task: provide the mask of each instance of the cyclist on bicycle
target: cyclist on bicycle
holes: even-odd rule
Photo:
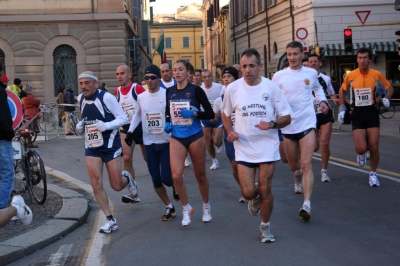
[[[64,106],[65,118],[66,116],[65,123],[65,135],[74,135],[74,134],[71,129],[71,124],[69,118],[68,120],[69,114],[70,112],[74,112],[75,110],[75,106]],[[64,104],[75,104],[74,92],[73,89],[74,89],[72,84],[68,84],[70,85],[67,85],[64,96]]]
[[[358,50],[356,54],[357,58],[358,68],[347,74],[344,80],[339,93],[341,107],[338,119],[342,123],[345,111],[343,109],[347,91],[349,90],[350,96],[349,100],[350,104],[354,106],[351,117],[353,138],[356,152],[357,152],[357,160],[361,168],[366,164],[367,156],[366,151],[370,150],[370,169],[369,182],[370,186],[380,186],[376,172],[379,159],[379,114],[376,106],[377,102],[376,91],[380,89],[376,87],[378,80],[386,91],[386,97],[381,99],[383,104],[387,107],[390,103],[388,99],[392,96],[393,89],[388,81],[379,71],[369,68],[372,57],[372,51],[368,48],[363,47]]]

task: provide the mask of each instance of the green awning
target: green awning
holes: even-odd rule
[[[355,55],[356,51],[360,48],[362,47],[366,47],[371,49],[375,49],[376,51],[376,44],[374,43],[353,43],[353,52],[347,52],[347,54],[344,50],[344,45],[342,44],[326,44],[324,47],[324,52],[325,50],[324,56],[344,56]]]
[[[397,52],[398,50],[398,46],[397,42],[376,42],[375,44],[377,53],[378,52]]]

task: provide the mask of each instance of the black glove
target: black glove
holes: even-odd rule
[[[128,132],[126,135],[125,142],[128,146],[131,146],[133,142],[134,138],[134,134],[132,132]]]

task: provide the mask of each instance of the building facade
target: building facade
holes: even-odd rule
[[[264,76],[270,77],[281,68],[286,59],[285,47],[291,40],[300,40],[296,33],[304,28],[307,32],[307,36],[300,41],[308,43],[309,52],[315,52],[314,45],[319,46],[323,62],[322,70],[331,76],[337,76],[339,82],[341,82],[345,73],[358,67],[354,53],[359,47],[370,47],[374,53],[373,63],[371,67],[382,72],[395,87],[400,79],[400,57],[397,52],[397,46],[395,33],[400,24],[400,13],[394,9],[394,1],[390,0],[373,1],[369,0],[357,0],[353,1],[339,0],[335,1],[325,0],[230,0],[229,7],[231,34],[231,55],[233,63],[239,62],[240,53],[249,47],[256,48],[260,53],[264,67],[263,72]],[[353,30],[353,53],[344,53],[344,37],[343,32],[347,27]],[[356,13],[360,11],[368,11],[369,15],[363,26]],[[216,15],[204,10],[205,16],[209,19]],[[211,1],[203,1],[215,4],[224,0],[215,0]],[[359,13],[361,18],[365,18],[366,13]],[[210,51],[207,46],[206,54]]]
[[[151,53],[153,64],[160,66],[161,64],[161,57],[156,50],[159,44],[161,34],[164,34],[167,62],[172,66],[173,63],[179,59],[184,59],[188,61],[196,68],[204,68],[204,52],[203,54],[204,44],[202,22],[201,18],[202,14],[201,6],[196,4],[191,4],[191,5],[180,7],[175,14],[158,14],[153,16],[153,23],[150,23],[152,48]]]
[[[125,0],[96,0],[43,1],[35,0],[30,1],[16,0],[2,0],[0,4],[0,60],[4,63],[7,75],[11,79],[18,77],[25,83],[31,83],[34,88],[34,94],[44,102],[54,102],[59,87],[68,84],[73,84],[77,94],[78,90],[78,82],[77,77],[81,72],[89,70],[97,74],[101,82],[106,82],[109,88],[116,86],[115,70],[119,65],[124,64],[132,65],[131,56],[130,37],[139,36],[141,23],[140,19],[132,18],[133,4],[139,1]],[[142,60],[147,61],[145,51],[139,47],[135,47],[143,52]]]

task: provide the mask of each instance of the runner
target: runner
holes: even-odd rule
[[[241,69],[244,77],[228,85],[223,102],[223,118],[224,126],[227,132],[227,140],[234,143],[236,160],[242,195],[249,200],[248,207],[251,214],[256,215],[261,211],[261,224],[259,228],[262,242],[266,243],[275,241],[275,236],[271,233],[270,220],[273,206],[272,179],[276,161],[280,160],[279,151],[278,129],[289,124],[291,120],[291,109],[279,87],[268,79],[260,76],[259,72],[262,68],[260,54],[254,49],[249,48],[243,52],[241,58]],[[258,186],[255,182],[255,172],[259,167]],[[235,125],[234,129],[230,117],[235,111]]]
[[[224,135],[224,141],[226,154],[231,164],[232,170],[232,174],[238,184],[240,185],[238,174],[237,165],[235,159],[235,151],[233,143],[227,140],[227,134],[225,129],[223,133]],[[222,72],[222,76],[224,84],[223,89],[225,92],[226,87],[231,83],[238,79],[239,74],[236,68],[232,66],[224,68]],[[214,101],[213,109],[216,116],[221,116],[222,112],[222,105],[224,94],[223,94]],[[231,118],[232,128],[234,128],[235,118],[235,114],[234,111],[230,117]],[[242,196],[238,199],[240,203],[246,203],[249,201]]]
[[[132,73],[129,67],[125,65],[120,65],[116,71],[116,77],[120,86],[114,90],[117,100],[128,117],[128,122],[121,127],[119,132],[121,140],[123,159],[123,168],[122,175],[135,180],[135,174],[133,166],[133,155],[135,144],[139,144],[140,146],[143,158],[145,159],[145,154],[143,142],[143,133],[141,124],[133,131],[132,135],[133,139],[132,146],[128,146],[124,141],[126,137],[132,117],[137,109],[137,96],[146,90],[141,85],[131,82]],[[136,195],[128,194],[122,196],[122,202],[127,203],[137,203],[141,201],[136,192]]]
[[[176,81],[173,77],[171,68],[169,64],[165,63],[160,66],[161,74],[160,87],[166,89],[172,86],[176,85]]]
[[[177,80],[177,85],[167,89],[166,119],[165,132],[172,133],[170,143],[170,156],[172,175],[175,186],[183,206],[183,213],[182,226],[188,226],[191,222],[191,217],[194,212],[194,210],[188,202],[188,198],[185,184],[183,179],[184,167],[184,161],[188,150],[192,159],[194,172],[203,201],[203,214],[202,221],[206,223],[212,221],[209,200],[209,185],[205,169],[205,147],[206,145],[199,119],[214,119],[214,114],[212,108],[203,90],[193,84],[189,84],[187,80],[188,70],[188,63],[184,60],[178,60],[174,65],[173,71],[175,79]],[[200,112],[200,104],[205,110]]]
[[[162,220],[166,221],[170,220],[176,216],[175,208],[170,201],[164,185],[169,187],[173,186],[172,176],[170,167],[169,150],[170,134],[164,133],[166,100],[166,90],[160,90],[159,80],[160,78],[160,69],[154,65],[150,65],[145,70],[145,74],[144,78],[148,86],[149,90],[139,95],[137,102],[138,103],[137,110],[133,116],[125,141],[127,145],[131,146],[134,141],[134,129],[141,123],[144,134],[143,139],[145,147],[146,160],[149,172],[152,178],[153,186],[157,194],[166,206],[165,214],[162,216]],[[173,187],[173,195],[176,201],[179,197]]]
[[[216,157],[216,152],[220,153],[222,149],[222,138],[223,132],[222,125],[222,121],[220,116],[215,116],[215,118],[208,120],[202,120],[201,123],[203,127],[203,131],[205,138],[208,152],[212,160],[212,164],[209,170],[215,170],[219,168],[219,163]],[[221,94],[222,87],[220,84],[212,82],[211,72],[207,69],[203,69],[202,74],[203,85],[202,88],[205,92],[210,103],[213,107],[214,102]],[[216,148],[213,148],[215,144]]]
[[[81,115],[83,119],[77,124],[76,129],[80,132],[85,132],[85,149],[86,165],[95,198],[106,217],[107,221],[104,226],[100,228],[100,233],[104,233],[108,234],[118,229],[117,223],[111,212],[108,197],[103,185],[102,175],[103,169],[103,164],[105,164],[107,171],[110,184],[113,190],[119,191],[126,187],[129,189],[130,194],[137,195],[137,186],[135,181],[128,176],[121,176],[122,161],[121,158],[122,151],[120,137],[118,130],[119,127],[126,124],[128,119],[125,113],[113,95],[104,91],[98,90],[99,84],[97,76],[92,71],[85,71],[79,75],[78,80],[82,93],[78,97],[78,101],[80,105]]]
[[[321,156],[322,161],[321,178],[321,182],[327,182],[331,181],[327,171],[328,163],[330,155],[330,148],[329,144],[332,131],[332,124],[334,121],[332,110],[329,108],[328,114],[322,114],[318,104],[315,102],[316,117],[317,121],[316,130],[316,139],[314,152],[318,151],[321,141],[321,149],[322,147]],[[318,80],[324,91],[326,97],[330,97],[333,102],[338,106],[340,105],[339,99],[337,99],[336,95],[331,83],[331,79],[327,76],[321,73],[320,74],[320,69],[321,63],[318,55],[314,54],[309,56],[308,61],[308,67],[312,68],[316,70],[318,74]]]
[[[203,85],[201,77],[201,74],[202,70],[200,69],[195,69],[193,79],[193,84],[194,84],[199,87],[201,87]]]
[[[327,113],[329,109],[323,90],[318,81],[317,72],[313,69],[302,66],[303,50],[301,43],[294,41],[286,45],[286,52],[289,63],[289,67],[274,74],[273,80],[280,88],[287,99],[292,109],[292,123],[281,129],[284,139],[285,150],[290,169],[295,172],[295,193],[301,193],[304,188],[304,202],[298,214],[305,220],[309,220],[311,211],[311,201],[314,179],[312,168],[312,156],[315,144],[315,136],[316,118],[314,108],[312,91],[314,91],[322,113]],[[300,158],[300,166],[299,163],[299,156]],[[303,177],[301,182],[301,176]]]
[[[344,80],[339,93],[340,101],[342,104],[338,120],[343,123],[345,112],[344,100],[346,97],[346,91],[350,95],[349,103],[353,110],[351,114],[352,131],[358,164],[362,167],[366,164],[367,154],[368,149],[370,153],[370,166],[369,185],[372,187],[379,187],[380,185],[376,172],[379,160],[379,145],[380,127],[379,114],[376,105],[382,96],[377,86],[384,88],[386,92],[386,97],[381,99],[384,105],[388,107],[390,103],[388,99],[392,97],[393,88],[384,76],[380,72],[370,68],[369,65],[372,59],[372,51],[367,48],[361,48],[356,52],[358,68],[347,74]]]

